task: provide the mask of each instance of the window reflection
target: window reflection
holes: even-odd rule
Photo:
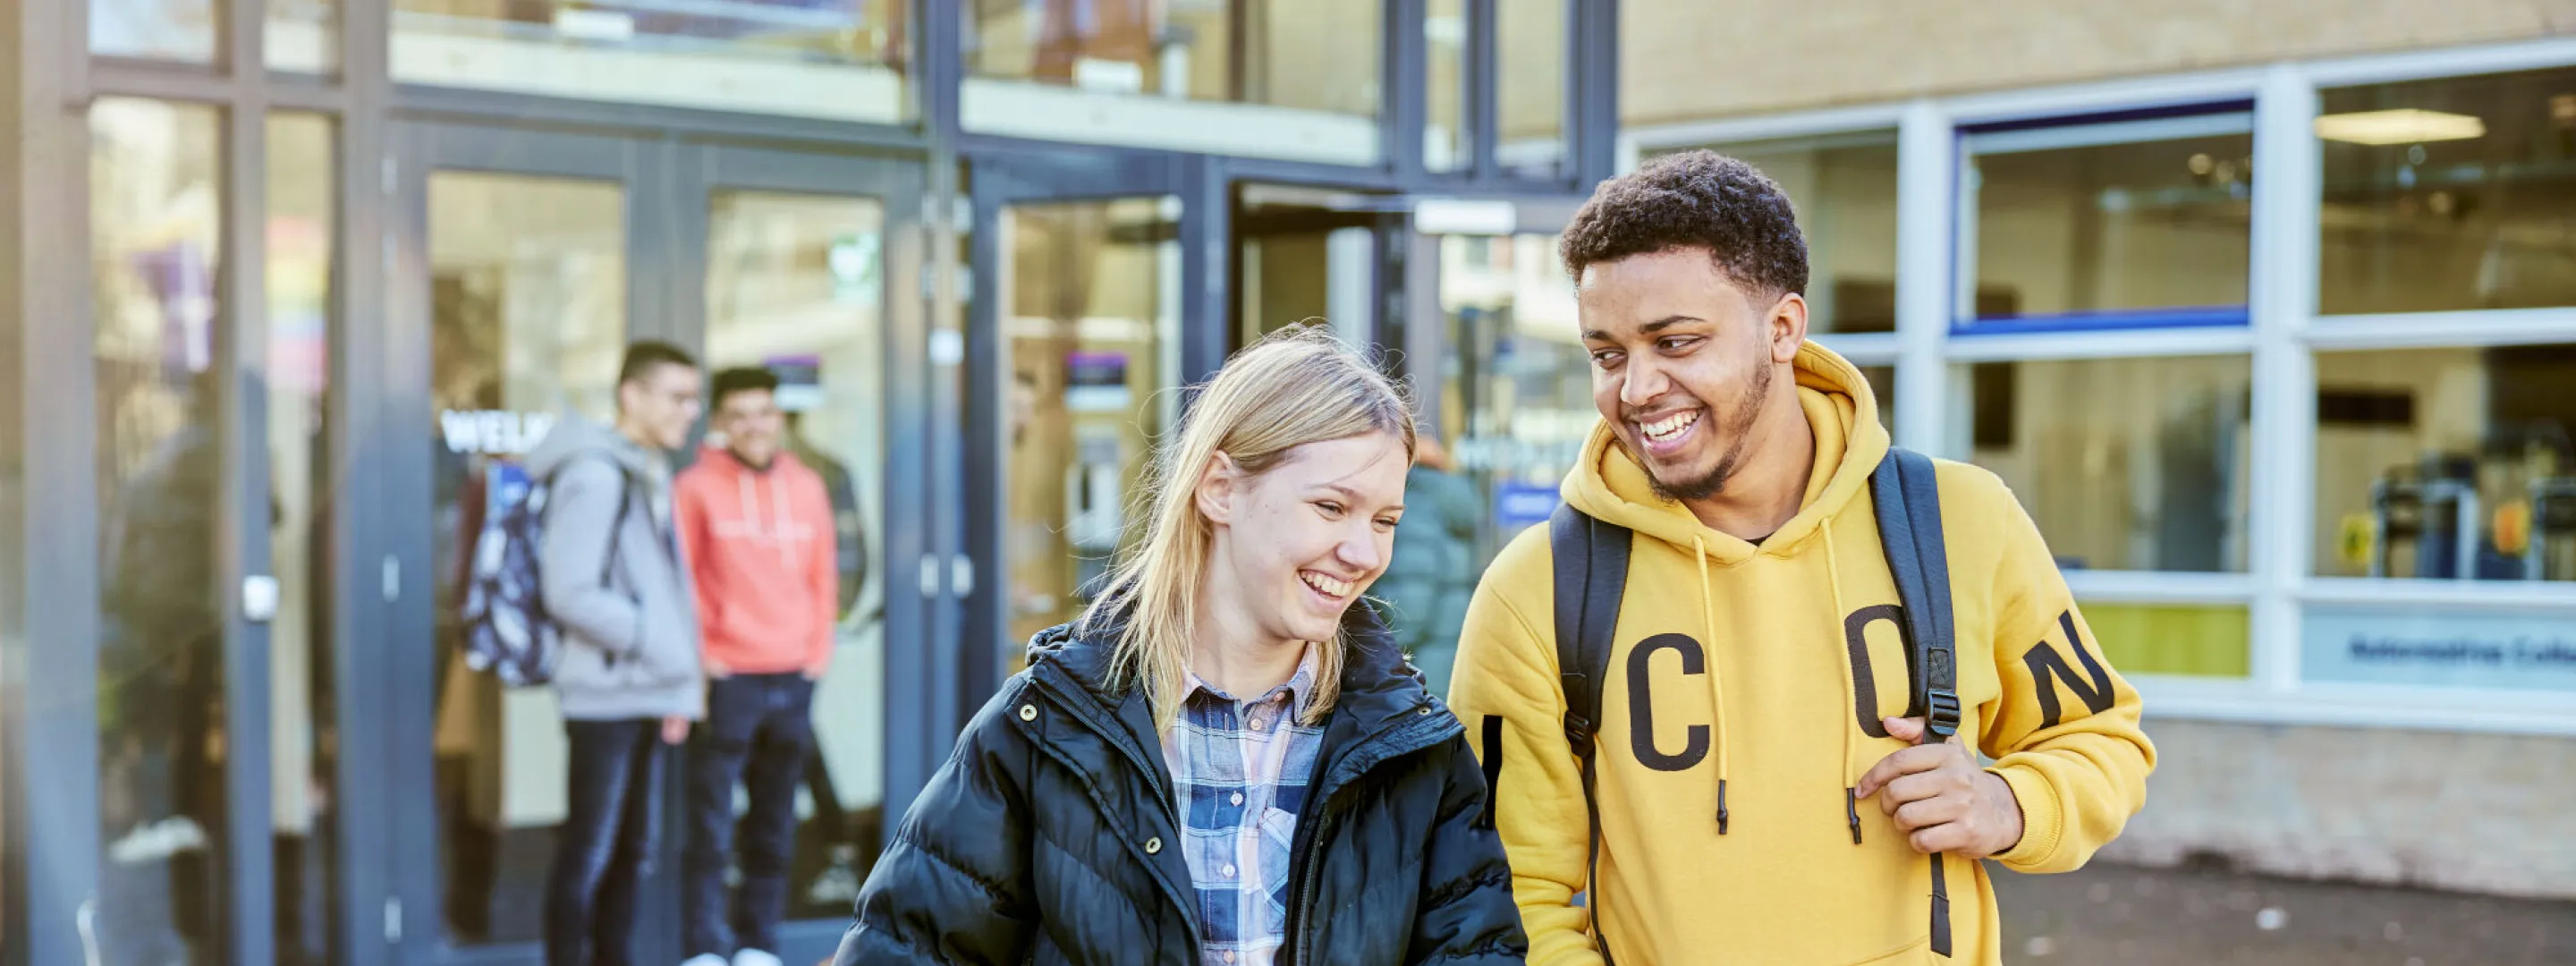
[[[1009,273],[1004,301],[1013,375],[1007,480],[1011,642],[1080,615],[1132,529],[1126,516],[1145,481],[1156,434],[1175,424],[1178,403],[1179,297],[1178,199],[1145,199],[1013,206],[1004,213],[1003,226]]]
[[[227,615],[220,533],[228,504],[218,420],[225,383],[216,365],[221,334],[216,279],[220,264],[221,114],[212,108],[104,98],[90,109],[99,507],[100,614],[101,892],[99,939],[106,961],[205,965],[224,962],[225,870],[234,843],[227,836],[224,640]]]

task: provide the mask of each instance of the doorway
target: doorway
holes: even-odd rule
[[[393,895],[388,928],[406,962],[539,962],[545,891],[555,828],[567,813],[567,739],[550,690],[507,687],[461,660],[461,587],[492,493],[508,492],[521,458],[564,419],[613,420],[619,362],[629,342],[654,338],[681,346],[709,373],[730,366],[764,367],[779,377],[790,451],[821,473],[832,496],[841,617],[832,664],[815,691],[815,749],[806,763],[782,957],[806,962],[829,954],[894,815],[916,790],[888,781],[932,750],[915,741],[922,705],[900,681],[920,670],[886,642],[921,639],[925,599],[887,574],[910,572],[935,512],[922,472],[929,401],[919,351],[919,259],[920,167],[885,159],[413,121],[395,126],[398,249],[381,405],[388,437],[426,438],[382,461],[384,589],[395,602],[387,646],[356,655],[387,683],[387,707],[374,728],[391,797]],[[680,757],[665,768],[660,846],[640,899],[637,955],[679,961]],[[695,446],[673,456],[675,471],[693,460]]]

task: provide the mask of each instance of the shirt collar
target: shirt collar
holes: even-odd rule
[[[1294,715],[1302,719],[1308,709],[1318,672],[1315,647],[1310,643],[1302,655],[1297,669],[1288,680],[1256,698],[1248,701],[1234,697],[1197,675],[1194,671],[1188,672],[1185,701],[1203,692],[1215,699],[1238,704],[1260,704],[1275,699],[1283,690],[1289,694]]]

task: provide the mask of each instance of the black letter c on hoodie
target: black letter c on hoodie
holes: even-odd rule
[[[1655,746],[1650,674],[1651,659],[1659,650],[1670,649],[1680,652],[1683,674],[1698,675],[1705,673],[1705,655],[1700,643],[1685,635],[1668,633],[1646,639],[1633,648],[1628,660],[1629,713],[1632,750],[1640,762],[1653,769],[1672,772],[1688,770],[1706,758],[1710,745],[1710,727],[1704,723],[1688,726],[1685,750],[1676,755],[1663,754]]]

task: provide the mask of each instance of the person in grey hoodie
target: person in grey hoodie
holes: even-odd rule
[[[667,749],[684,741],[692,721],[703,718],[704,693],[695,592],[672,521],[670,454],[682,447],[702,408],[701,372],[687,352],[666,343],[641,341],[629,347],[621,367],[615,427],[570,415],[557,424],[526,459],[531,477],[551,481],[539,551],[541,600],[564,634],[554,679],[569,739],[567,815],[558,832],[546,903],[547,966],[629,966],[639,882],[654,857]]]

